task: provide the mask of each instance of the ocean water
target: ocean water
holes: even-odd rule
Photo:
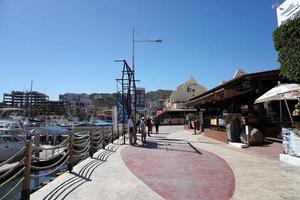
[[[96,124],[94,125],[99,126],[112,126],[112,122],[100,121],[98,121],[94,123]]]

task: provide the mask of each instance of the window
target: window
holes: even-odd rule
[[[187,92],[191,92],[191,89],[189,85],[187,88]]]

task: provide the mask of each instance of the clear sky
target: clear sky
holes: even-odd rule
[[[249,73],[274,69],[278,69],[277,54],[273,46],[272,33],[277,24],[276,14],[272,7],[276,0],[254,0],[250,1],[238,0],[109,0],[0,0],[0,67],[1,71],[0,94],[0,100],[3,93],[18,90],[24,91],[30,89],[30,80],[34,81],[33,89],[48,94],[52,100],[58,99],[58,95],[67,92],[83,92],[87,93],[116,92],[116,83],[115,79],[121,76],[122,63],[112,62],[116,59],[126,59],[131,65],[132,49],[132,28],[135,27],[137,40],[162,38],[163,43],[136,43],[136,58],[135,63],[137,79],[141,80],[140,87],[145,87],[147,91],[161,89],[175,89],[177,85],[187,80],[190,75],[194,76],[198,82],[209,89],[218,85],[221,80],[227,80],[231,78],[238,67]]]

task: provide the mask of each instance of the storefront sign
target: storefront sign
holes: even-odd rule
[[[296,19],[294,18],[300,17],[300,0],[287,0],[278,7],[277,8],[277,12],[278,26],[279,26],[286,23],[291,20]]]
[[[136,88],[136,106],[138,110],[143,110],[145,107],[145,88]]]
[[[117,98],[117,119],[118,123],[125,123],[127,120],[127,111],[125,105],[123,105],[122,95],[120,93]]]

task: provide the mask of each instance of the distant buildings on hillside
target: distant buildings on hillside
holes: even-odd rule
[[[83,93],[67,93],[59,95],[59,101],[50,101],[48,95],[36,91],[28,92],[17,91],[13,91],[10,93],[4,93],[3,97],[3,101],[0,105],[0,108],[18,108],[23,109],[28,115],[29,111],[31,116],[44,115],[61,115],[70,116],[79,115],[83,118],[90,117],[95,117],[99,116],[101,118],[112,118],[107,115],[109,108],[105,107],[100,107],[92,104],[92,99],[102,99],[102,94],[96,94],[90,95]]]
[[[88,111],[92,109],[92,101],[88,95],[84,93],[64,93],[66,94],[59,95],[59,101],[63,102],[64,107],[70,114],[76,111],[76,109],[80,109],[80,111],[84,113],[88,113]]]

